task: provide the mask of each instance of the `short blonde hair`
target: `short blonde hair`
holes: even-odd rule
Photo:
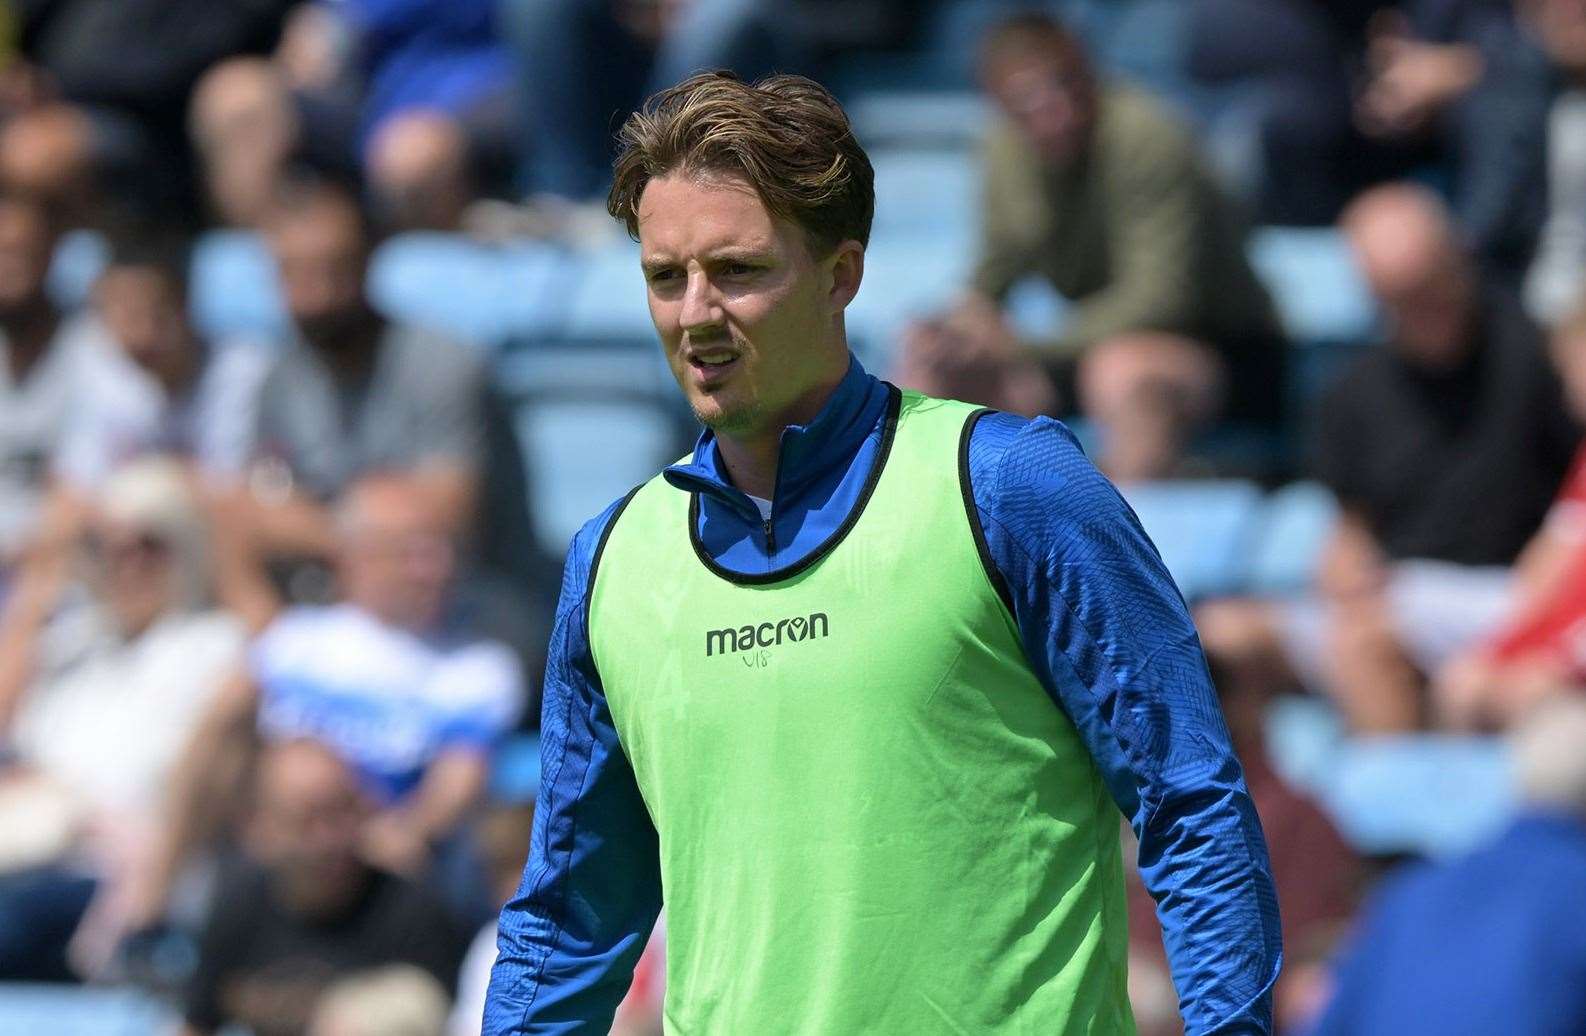
[[[867,246],[874,212],[874,176],[871,163],[854,136],[846,113],[832,94],[815,81],[796,75],[775,75],[747,84],[726,71],[699,74],[653,96],[622,127],[607,210],[637,238],[637,205],[649,181],[678,170],[687,175],[728,174],[746,179],[772,214],[801,226],[817,254],[826,255],[847,239]]]

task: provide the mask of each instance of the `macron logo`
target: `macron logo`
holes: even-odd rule
[[[706,655],[731,654],[752,649],[829,637],[829,621],[826,613],[813,613],[807,616],[797,617],[706,631]]]

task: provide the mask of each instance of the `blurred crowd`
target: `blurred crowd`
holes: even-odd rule
[[[413,232],[583,248],[617,233],[603,207],[614,127],[652,90],[699,68],[806,71],[856,97],[877,69],[940,65],[935,91],[975,98],[978,194],[941,201],[971,212],[979,239],[962,285],[902,326],[882,351],[900,385],[1074,423],[1100,466],[1123,487],[1208,477],[1320,482],[1338,505],[1313,575],[1300,593],[1192,599],[1207,655],[1266,830],[1282,902],[1287,965],[1277,1004],[1284,1033],[1586,1030],[1586,728],[1576,695],[1586,684],[1586,5],[1579,0],[794,0],[14,0],[0,6],[0,960],[0,981],[130,983],[172,1003],[194,1035],[238,1024],[260,1035],[477,1032],[497,908],[514,890],[527,851],[535,781],[505,763],[531,739],[558,560],[531,526],[521,424],[484,345],[390,315],[370,297],[369,266],[383,243]],[[1511,736],[1520,773],[1516,821],[1470,857],[1394,870],[1287,776],[1267,733],[1273,703],[1301,698],[1329,711],[1348,740]],[[1304,347],[1248,256],[1253,227],[1335,229],[1377,311],[1366,340],[1337,344],[1319,379],[1299,371]],[[195,244],[220,231],[247,235],[264,247],[285,319],[233,337],[203,332],[188,291]],[[1134,883],[1132,992],[1143,1033],[1175,1032],[1176,1003],[1148,896]],[[659,1031],[659,932],[618,1024],[626,1032]],[[1060,315],[1035,330],[1012,311],[1031,283],[1061,298]],[[1132,18],[1133,41],[1173,41],[1148,60],[1102,36]]]

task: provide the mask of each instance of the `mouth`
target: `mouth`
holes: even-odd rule
[[[686,358],[688,363],[701,387],[709,387],[722,381],[737,369],[742,360],[740,354],[730,349],[719,348],[690,350]]]

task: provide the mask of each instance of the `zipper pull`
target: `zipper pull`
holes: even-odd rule
[[[768,518],[763,523],[763,530],[765,535],[767,554],[773,554],[775,550],[772,521]]]

